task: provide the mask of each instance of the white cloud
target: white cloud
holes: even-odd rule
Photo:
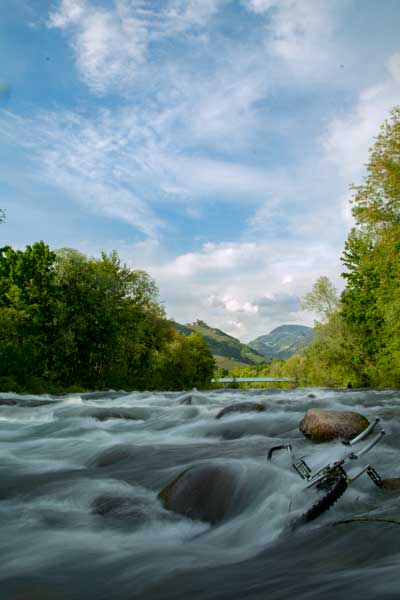
[[[123,122],[118,129],[108,113],[104,112],[97,123],[89,121],[75,114],[65,113],[59,115],[49,114],[37,115],[36,119],[20,118],[7,112],[0,121],[0,130],[19,146],[25,149],[28,160],[24,173],[42,184],[46,183],[63,191],[66,195],[94,213],[111,217],[127,222],[148,237],[156,237],[158,228],[164,226],[151,207],[136,191],[129,177],[129,173],[125,173],[124,157],[126,141]]]
[[[340,269],[337,247],[324,243],[306,239],[299,250],[298,242],[291,240],[276,240],[270,243],[259,241],[249,244],[235,242],[216,244],[205,244],[199,251],[164,260],[163,265],[156,261],[146,267],[159,284],[161,297],[165,302],[169,315],[182,322],[191,322],[198,318],[202,319],[212,326],[221,328],[234,335],[240,335],[241,339],[249,340],[268,332],[277,326],[288,322],[313,325],[313,315],[300,310],[300,300],[310,289],[319,276],[326,275],[340,288],[338,273]],[[233,325],[230,321],[240,322],[240,327]]]
[[[227,2],[227,0],[171,0],[167,8],[167,15],[174,23],[174,27],[176,31],[184,31],[194,26],[204,26],[209,20],[218,10],[220,5]]]
[[[208,275],[222,271],[226,272],[235,270],[239,270],[257,260],[257,248],[255,244],[247,243],[240,244],[219,243],[205,243],[200,252],[193,252],[177,256],[175,260],[167,264],[159,269],[159,274],[165,277],[171,277],[188,278],[195,277],[199,274],[207,273]]]
[[[215,307],[220,307],[224,309],[228,312],[235,313],[239,313],[256,314],[258,311],[258,306],[249,302],[241,302],[237,299],[227,295],[220,297],[212,295],[207,298],[207,300],[210,306]]]
[[[284,61],[292,70],[311,77],[324,75],[323,66],[332,57],[332,36],[335,26],[335,8],[338,3],[334,0],[243,0],[248,9],[258,14],[263,14],[267,15],[266,28],[266,45],[269,52],[275,57]]]
[[[70,42],[75,54],[78,69],[82,79],[94,93],[102,94],[107,91],[122,91],[134,81],[141,66],[146,63],[149,46],[152,42],[188,31],[192,28],[204,26],[217,11],[221,0],[170,0],[163,10],[157,10],[144,0],[110,0],[105,7],[89,0],[61,0],[57,9],[50,13],[48,23],[49,27],[64,30],[70,37]]]
[[[110,86],[121,87],[134,79],[138,66],[144,62],[147,46],[147,31],[145,26],[132,9],[130,4],[124,0],[115,0],[115,9],[106,9],[91,4],[84,0],[62,0],[58,10],[50,15],[49,26],[72,32],[72,43],[81,77],[93,91],[100,93],[105,91]],[[139,2],[138,7],[143,3]]]
[[[359,180],[364,169],[364,165],[368,157],[368,150],[372,145],[374,137],[379,133],[379,129],[385,118],[389,117],[389,111],[400,102],[400,53],[395,53],[389,59],[387,63],[386,75],[382,82],[361,91],[356,107],[349,113],[336,116],[331,122],[323,139],[323,143],[327,158],[335,163],[345,177],[349,180]]]

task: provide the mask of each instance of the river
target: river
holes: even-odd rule
[[[266,390],[219,390],[195,394],[192,405],[179,405],[177,393],[118,393],[76,394],[60,397],[1,394],[0,419],[0,600],[65,600],[204,599],[333,600],[343,596],[375,600],[400,598],[400,526],[375,519],[400,519],[399,496],[388,494],[375,487],[366,475],[357,480],[331,510],[315,521],[293,532],[288,525],[293,516],[311,502],[298,475],[290,467],[284,452],[271,463],[266,460],[268,447],[289,441],[313,468],[342,455],[345,448],[339,441],[317,446],[306,440],[297,427],[307,408],[317,407],[341,410],[356,410],[371,419],[379,415],[388,435],[362,461],[370,461],[383,477],[400,477],[400,391],[340,391],[316,389]],[[165,511],[157,497],[159,490],[190,465],[207,462],[228,464],[237,469],[241,490],[234,512],[216,527]],[[234,413],[218,420],[214,417],[226,405],[250,399],[265,404],[265,413]],[[125,498],[118,510],[98,514],[94,508],[98,498]],[[108,409],[136,419],[98,420]],[[333,525],[337,521],[366,516],[376,521]]]

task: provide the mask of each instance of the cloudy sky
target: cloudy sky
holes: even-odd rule
[[[247,342],[283,323],[312,324],[313,316],[300,310],[300,300],[320,275],[327,275],[342,289],[340,256],[351,222],[349,184],[360,181],[370,145],[389,109],[400,102],[400,2],[396,0],[51,0],[3,0],[0,27],[0,206],[7,209],[7,222],[0,227],[0,242],[22,247],[42,238],[53,247],[73,246],[92,256],[115,248],[129,266],[146,269],[156,280],[169,317],[185,323],[200,318]]]

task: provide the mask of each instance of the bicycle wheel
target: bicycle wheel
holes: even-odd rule
[[[327,487],[324,491],[324,494],[318,498],[316,502],[300,517],[298,524],[310,522],[314,520],[330,509],[333,505],[343,494],[346,490],[348,485],[347,479],[343,473],[339,473],[326,483]]]
[[[314,520],[331,508],[334,504],[343,494],[347,488],[348,484],[345,473],[340,471],[318,484],[317,489],[321,492],[315,502],[299,517],[290,523],[290,529],[295,529]]]

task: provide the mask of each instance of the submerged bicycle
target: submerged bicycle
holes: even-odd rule
[[[382,488],[382,479],[374,468],[370,464],[364,465],[355,475],[350,475],[346,469],[355,461],[370,451],[375,445],[381,441],[386,432],[382,429],[371,441],[358,452],[348,451],[342,458],[322,467],[313,473],[303,458],[297,459],[290,444],[281,445],[270,448],[268,452],[268,460],[272,460],[273,453],[282,450],[287,450],[291,461],[291,465],[301,478],[307,482],[305,489],[315,488],[318,492],[322,493],[311,507],[303,513],[295,525],[312,521],[331,508],[336,501],[343,495],[349,485],[362,475],[366,473],[377,487]],[[352,447],[363,440],[373,431],[380,421],[378,416],[362,433],[350,440],[342,441],[345,446]]]

